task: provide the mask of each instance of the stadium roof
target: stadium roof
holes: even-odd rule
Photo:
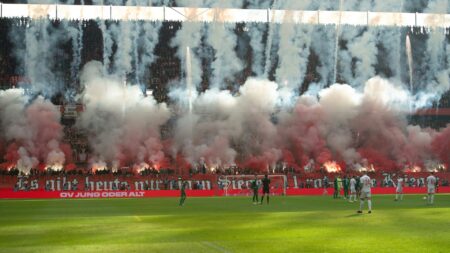
[[[133,20],[195,22],[223,22],[238,23],[242,22],[283,23],[289,23],[331,25],[384,26],[443,28],[450,27],[450,14],[426,13],[350,11],[320,11],[292,10],[256,9],[212,8],[168,7],[133,6],[93,5],[69,5],[47,4],[0,4],[0,18],[30,18],[34,19],[43,18],[71,20],[90,20],[94,19],[107,20]]]

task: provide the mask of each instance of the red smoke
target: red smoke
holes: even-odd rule
[[[6,151],[1,152],[7,164],[24,166],[28,169],[32,167],[36,168],[48,165],[57,165],[61,166],[68,162],[72,161],[72,152],[69,144],[60,144],[63,136],[62,127],[60,123],[60,112],[52,103],[39,96],[27,107],[19,102],[15,101],[9,104],[4,110],[5,115],[13,115],[19,120],[9,120],[9,125],[6,126],[11,134],[7,137],[10,141],[1,143],[2,148],[6,147]],[[24,109],[18,110],[21,106]]]
[[[437,134],[433,140],[432,145],[433,153],[434,151],[441,161],[445,164],[447,169],[449,169],[450,161],[450,124],[447,124],[447,127]]]
[[[82,113],[91,112],[85,118],[85,127],[89,127],[93,121],[98,126],[99,131],[91,133],[91,146],[101,143],[94,152],[99,158],[99,164],[111,164],[118,161],[117,166],[128,166],[139,165],[144,162],[154,168],[170,168],[185,174],[188,168],[198,165],[203,161],[208,166],[217,166],[224,167],[236,164],[241,167],[263,172],[279,163],[302,171],[307,165],[309,170],[318,171],[326,162],[336,162],[343,171],[362,168],[386,171],[396,171],[415,166],[424,168],[429,164],[443,162],[448,168],[450,161],[450,125],[440,131],[409,125],[404,112],[393,109],[389,103],[349,91],[349,87],[331,86],[327,92],[325,102],[315,98],[300,97],[294,108],[272,110],[259,95],[252,94],[253,89],[246,89],[246,97],[238,97],[224,96],[231,102],[215,109],[205,100],[203,106],[212,110],[199,117],[199,124],[193,126],[193,137],[196,142],[193,147],[187,146],[183,149],[178,149],[177,138],[162,138],[159,130],[169,117],[170,111],[153,102],[146,104],[147,98],[136,96],[137,106],[128,106],[126,111],[121,111],[122,107],[112,108],[106,103],[103,111],[97,111],[95,104]],[[21,157],[18,149],[25,148],[28,156],[37,158],[39,164],[48,164],[49,159],[73,166],[70,145],[61,143],[63,135],[59,111],[49,102],[39,98],[24,110],[25,119],[29,138],[15,138],[6,143],[0,140],[0,154],[10,163],[17,163]],[[360,100],[351,100],[354,95],[362,95]],[[189,150],[195,152],[196,158],[189,157]],[[161,115],[159,120],[154,121],[155,114]],[[341,100],[332,100],[336,93]],[[106,102],[115,103],[114,96]],[[263,94],[274,92],[273,87]],[[234,161],[225,161],[229,157],[233,157]],[[112,120],[117,123],[105,126]],[[249,99],[251,103],[242,100]],[[111,153],[111,157],[104,156]]]
[[[20,146],[21,145],[17,145],[16,142],[12,142],[7,146],[6,153],[4,157],[4,158],[9,164],[14,165],[16,164],[20,157],[19,158],[18,150]]]
[[[320,165],[332,159],[332,155],[326,144],[326,142],[320,128],[324,123],[324,113],[320,106],[309,106],[302,104],[297,104],[294,110],[292,117],[288,117],[286,121],[281,122],[278,129],[281,139],[280,143],[283,145],[283,156],[289,158],[288,163],[290,167],[302,167],[309,163],[310,159],[315,160],[315,168],[318,169]]]
[[[26,108],[26,116],[28,124],[32,132],[32,136],[31,143],[28,144],[27,149],[31,155],[35,156],[41,162],[46,163],[48,155],[52,150],[61,148],[59,143],[62,138],[63,134],[62,130],[63,128],[59,121],[60,119],[60,113],[55,106],[48,101],[38,98],[36,101]],[[56,147],[50,147],[49,142],[53,140],[57,141]]]

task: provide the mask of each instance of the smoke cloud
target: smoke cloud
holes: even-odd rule
[[[59,123],[61,115],[57,108],[49,101],[41,97],[29,102],[29,98],[24,95],[24,90],[20,89],[10,89],[5,91],[0,91],[0,102],[1,106],[0,113],[2,134],[1,139],[5,140],[7,145],[7,152],[4,158],[12,165],[17,165],[18,169],[24,172],[28,172],[32,168],[38,168],[38,165],[42,164],[46,167],[51,167],[55,169],[61,169],[66,162],[70,162],[70,150],[67,145],[61,143],[63,135],[61,123]]]
[[[104,163],[114,167],[145,163],[158,167],[165,162],[164,147],[161,141],[160,128],[170,117],[170,112],[165,103],[157,104],[152,95],[145,97],[138,85],[125,85],[118,76],[103,74],[101,62],[90,62],[84,66],[81,77],[81,81],[84,87],[82,98],[85,108],[77,124],[87,131],[93,152],[92,164]]]
[[[75,124],[88,135],[91,166],[112,168],[153,166],[157,168],[169,166],[218,168],[236,165],[262,171],[281,166],[290,166],[299,169],[318,169],[325,163],[333,161],[348,170],[372,167],[384,171],[406,170],[415,166],[431,169],[437,164],[449,164],[450,127],[438,130],[411,125],[407,121],[412,109],[427,107],[450,88],[448,65],[450,61],[450,46],[443,30],[438,28],[423,36],[421,48],[414,33],[410,34],[414,64],[420,71],[414,77],[413,90],[405,82],[406,58],[404,49],[406,30],[388,27],[371,28],[344,26],[340,28],[327,26],[310,26],[291,23],[292,13],[288,11],[283,24],[247,24],[252,63],[239,58],[235,48],[242,48],[237,39],[235,25],[221,23],[221,7],[243,7],[244,1],[198,1],[176,1],[177,6],[216,7],[216,22],[209,24],[185,21],[170,42],[182,64],[182,77],[170,90],[170,104],[158,103],[150,93],[143,94],[142,82],[151,76],[149,68],[156,58],[154,50],[158,42],[161,23],[143,22],[98,22],[103,38],[103,63],[95,61],[87,63],[79,74],[83,30],[81,24],[63,23],[57,26],[46,20],[27,21],[25,27],[16,26],[9,35],[15,47],[14,54],[23,73],[31,79],[33,99],[25,95],[22,89],[12,89],[0,92],[1,153],[6,161],[25,171],[40,165],[58,167],[70,162],[69,149],[62,142],[63,137],[58,108],[46,100],[60,88],[60,69],[56,61],[68,62],[73,79],[79,79],[83,89],[80,97],[85,109]],[[424,9],[435,12],[449,8],[447,1],[430,1],[427,5],[396,2],[343,0],[343,10],[375,11]],[[339,1],[254,1],[244,2],[252,8],[310,9],[339,9]],[[246,65],[250,63],[255,77],[247,79],[243,85],[230,90],[224,87],[236,86],[234,78]],[[70,61],[56,58],[62,45],[72,39],[73,54]],[[146,5],[149,1],[126,1],[127,5]],[[123,4],[123,1],[95,1],[106,4]],[[200,87],[203,78],[210,81],[210,87]],[[307,88],[299,89],[304,82],[312,84]],[[212,69],[211,73],[203,73],[204,67]],[[153,4],[169,4],[162,1],[152,1]],[[319,76],[306,78],[306,73]],[[162,137],[162,130],[170,132]],[[334,80],[335,71],[339,84]]]

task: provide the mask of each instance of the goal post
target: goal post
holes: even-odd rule
[[[255,177],[255,175],[226,175],[219,177],[219,184],[221,184],[224,191],[224,196],[250,196],[254,193],[251,187],[251,184]],[[286,195],[287,183],[287,176],[282,174],[267,175],[271,181],[270,186],[270,195]],[[256,175],[258,180],[259,192],[263,191],[262,190],[262,181],[261,181],[264,177],[264,175]]]

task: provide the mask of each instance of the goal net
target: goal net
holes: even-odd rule
[[[219,177],[219,188],[224,190],[224,196],[253,196],[253,189],[251,188],[252,182],[255,178],[255,175],[227,175]],[[270,181],[270,195],[286,195],[287,181],[287,175],[268,175]],[[257,181],[259,188],[259,194],[262,194],[262,181],[261,181],[264,177],[264,175],[257,175]]]

